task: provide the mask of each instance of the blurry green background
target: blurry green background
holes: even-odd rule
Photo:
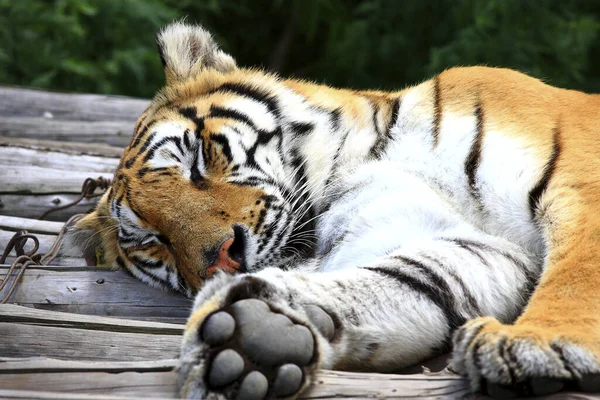
[[[426,78],[450,66],[481,64],[511,67],[544,79],[553,85],[600,92],[600,0],[259,0],[0,0],[0,84],[29,86],[61,91],[108,93],[149,97],[163,84],[162,71],[154,40],[156,30],[170,21],[184,17],[190,22],[200,22],[213,32],[224,49],[232,54],[241,66],[261,66],[285,75],[306,78],[338,86],[366,88],[398,89]]]

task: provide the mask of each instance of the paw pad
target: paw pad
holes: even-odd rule
[[[244,369],[244,361],[238,353],[230,349],[226,349],[221,352],[214,358],[208,378],[209,384],[214,387],[220,387],[231,383],[240,377]]]
[[[261,373],[257,371],[252,371],[245,377],[241,384],[238,396],[238,400],[262,400],[266,395],[268,391],[268,382],[266,377]]]
[[[231,315],[225,312],[218,312],[210,317],[203,326],[202,331],[202,338],[204,342],[210,345],[216,345],[221,344],[230,339],[234,332],[235,326],[235,320]]]
[[[227,398],[232,397],[241,400],[262,400],[266,398],[292,396],[299,391],[306,380],[307,369],[315,359],[315,340],[311,331],[307,326],[295,322],[289,317],[273,310],[266,302],[255,299],[244,299],[236,302],[209,316],[200,327],[199,339],[207,348],[207,359],[205,380],[208,390],[223,394]],[[334,336],[334,323],[330,316],[318,306],[310,306],[307,311],[311,321],[328,339]]]
[[[279,368],[274,383],[274,392],[276,396],[283,397],[292,395],[299,390],[302,382],[302,377],[303,375],[301,369],[297,365],[291,364],[285,364]]]
[[[335,326],[333,320],[330,315],[325,312],[321,307],[314,305],[309,305],[304,307],[306,313],[311,321],[317,328],[320,332],[328,341],[332,340],[335,334]]]
[[[231,313],[236,321],[239,332],[239,342],[242,349],[249,358],[260,365],[272,367],[287,362],[302,365],[308,365],[312,358],[314,350],[314,340],[310,331],[307,327],[295,324],[285,315],[272,312],[267,304],[259,300],[253,299],[237,301],[231,307]]]

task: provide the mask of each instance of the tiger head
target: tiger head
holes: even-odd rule
[[[307,183],[299,181],[295,173],[304,168],[302,158],[296,154],[284,132],[311,128],[310,123],[301,121],[302,112],[296,113],[296,120],[289,120],[278,99],[284,87],[276,76],[261,71],[238,68],[233,58],[219,49],[208,32],[200,27],[175,22],[161,31],[157,37],[167,82],[137,121],[131,142],[125,149],[111,185],[94,210],[79,221],[69,233],[70,243],[89,255],[101,248],[106,263],[120,267],[153,286],[169,287],[190,294],[202,287],[204,281],[218,270],[233,272],[251,272],[266,266],[276,266],[291,257],[305,256],[311,252],[310,234],[314,212],[307,198]]]

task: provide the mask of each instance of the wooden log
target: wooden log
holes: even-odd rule
[[[106,331],[54,326],[40,326],[27,324],[4,322],[0,322],[0,346],[3,356],[10,357],[47,357],[61,359],[131,361],[154,360],[162,358],[177,358],[181,340],[179,335],[170,335]]]
[[[4,357],[0,357],[0,374],[5,373],[20,374],[20,373],[63,372],[73,371],[74,372],[108,372],[112,373],[127,372],[167,372],[173,370],[177,364],[178,359],[164,359],[144,361],[129,361],[116,362],[67,360],[63,360],[40,357],[26,357],[20,358]]]
[[[80,94],[52,93],[39,90],[11,87],[0,87],[0,118],[7,117],[41,117],[45,115],[54,119],[58,119],[78,121],[113,121],[117,120],[130,121],[135,121],[149,104],[149,100],[131,98],[119,96]]]
[[[6,194],[25,193],[29,194],[58,193],[81,193],[81,187],[86,178],[96,178],[100,176],[111,180],[113,173],[102,173],[91,171],[69,171],[25,165],[23,166],[3,166],[0,176],[0,193]]]
[[[38,219],[46,210],[55,208],[70,203],[80,196],[74,193],[34,194],[33,195],[0,193],[0,213],[9,216]],[[84,199],[78,204],[63,210],[59,210],[48,215],[45,219],[52,221],[66,221],[72,216],[76,214],[86,213],[96,205],[98,198]],[[98,188],[96,192],[101,193]]]
[[[91,144],[87,143],[69,142],[21,138],[5,137],[0,135],[0,147],[16,147],[32,149],[58,152],[66,154],[81,155],[99,156],[120,158],[123,151],[122,147],[111,146],[106,144],[96,143]]]
[[[123,317],[133,319],[144,319],[154,321],[185,323],[192,307],[192,301],[179,294],[151,287],[132,277],[125,272],[104,267],[29,266],[8,302],[37,309],[92,315]],[[9,265],[0,265],[0,276],[5,276]],[[0,294],[0,298],[6,295],[6,288]],[[12,285],[13,275],[7,286]]]
[[[0,166],[22,166],[26,165],[60,170],[75,171],[84,171],[110,173],[114,173],[120,160],[112,157],[103,157],[83,155],[77,155],[65,154],[60,152],[4,146],[0,148]]]
[[[53,235],[41,234],[37,233],[34,235],[38,238],[39,246],[38,253],[47,253],[55,241],[58,235]],[[14,231],[0,230],[0,248],[3,252],[8,243],[15,233]],[[26,244],[24,249],[26,252],[32,250],[33,246],[33,241],[29,240]],[[15,253],[11,253],[12,255],[16,255]]]
[[[88,122],[76,121],[57,120],[44,118],[26,117],[4,117],[0,119],[0,134],[6,137],[11,137],[53,140],[103,143],[115,146],[126,146],[130,141],[133,133],[135,121],[92,121]]]
[[[5,397],[7,393],[15,398],[69,399],[76,395],[83,399],[97,399],[100,392],[109,399],[139,397],[151,397],[158,394],[165,398],[177,398],[177,375],[170,368],[175,365],[175,360],[159,360],[152,362],[79,362],[48,359],[34,359],[29,361],[19,360],[6,362],[6,366],[0,365],[0,396]],[[489,398],[480,394],[471,394],[466,381],[460,377],[446,373],[440,374],[421,374],[409,375],[357,373],[322,370],[317,373],[312,387],[297,398],[302,399],[446,399],[450,400],[461,399],[483,400]],[[591,394],[564,392],[535,398],[541,400],[575,399],[587,400],[599,398]],[[44,388],[45,392],[31,392],[30,389]]]
[[[80,393],[74,394],[58,392],[46,392],[31,390],[10,390],[0,389],[0,398],[9,400],[14,399],[41,400],[104,400],[108,399],[113,400],[143,400],[148,398],[148,395],[141,397],[133,396],[107,396],[106,394],[96,395],[89,395]],[[160,397],[164,400],[171,400],[167,397]]]
[[[65,223],[57,222],[45,221],[34,219],[23,218],[0,215],[0,230],[16,231],[24,229],[32,233],[53,234],[57,235],[63,227]],[[0,249],[3,245],[2,239],[0,239]]]
[[[171,335],[179,336],[183,334],[184,324],[175,324],[112,318],[99,316],[91,316],[45,310],[39,310],[17,305],[9,304],[0,304],[0,322],[7,322],[27,324],[33,324],[43,326],[53,326],[68,327],[80,329],[99,330],[115,332],[141,333]],[[0,371],[2,371],[2,364],[0,364]]]

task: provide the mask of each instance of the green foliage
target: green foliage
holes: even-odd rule
[[[163,78],[154,40],[156,30],[171,20],[186,17],[189,22],[200,22],[213,32],[223,48],[234,56],[240,65],[265,67],[285,75],[311,79],[339,86],[397,89],[420,81],[450,66],[480,64],[511,67],[544,79],[554,85],[600,92],[600,1],[573,0],[188,0],[0,0],[0,83],[44,88],[52,90],[122,94],[149,97],[162,85]]]

